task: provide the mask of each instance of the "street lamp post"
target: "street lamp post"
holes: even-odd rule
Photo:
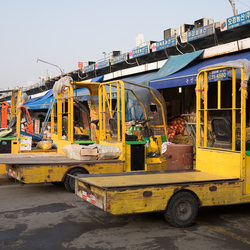
[[[228,0],[231,5],[233,12],[234,17],[237,13],[236,14],[235,4],[232,0]]]
[[[61,75],[63,75],[63,73],[62,69],[58,66],[54,64],[50,63],[40,59],[37,59],[37,62],[40,62],[38,61],[49,64],[58,68],[59,68],[60,72],[61,70]]]

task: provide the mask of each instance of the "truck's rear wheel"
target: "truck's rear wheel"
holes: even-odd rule
[[[70,192],[75,193],[75,179],[67,175],[65,179],[64,184],[65,188]],[[76,175],[81,174],[88,174],[88,172],[84,169],[80,168],[76,168],[71,170],[68,172],[68,174],[76,176]]]
[[[186,191],[181,191],[172,197],[170,200],[166,210],[164,214],[165,215],[165,219],[169,222],[170,225],[181,228],[187,227],[193,224],[198,214],[199,204],[197,198],[192,194]]]

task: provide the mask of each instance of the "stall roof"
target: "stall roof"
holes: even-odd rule
[[[151,73],[146,73],[134,76],[130,76],[121,78],[120,80],[125,81],[126,81],[139,84],[143,84],[145,82],[150,81],[148,80],[153,79],[157,72],[149,72]]]
[[[25,103],[24,106],[25,106],[29,109],[49,109],[50,106],[54,97],[53,94],[53,89],[52,89],[48,91],[44,96],[32,99]],[[88,100],[90,97],[89,90],[85,88],[80,89],[74,90],[74,94],[77,96],[79,96],[82,101],[84,100]],[[89,82],[100,82],[103,80],[103,76],[98,77],[94,78]]]
[[[157,79],[151,80],[149,85],[157,89],[171,88],[176,87],[192,85],[196,85],[196,77],[198,73],[199,69],[200,69],[209,65],[235,60],[242,59],[246,59],[250,60],[250,51],[247,51],[243,52],[231,53],[226,55],[208,59],[196,60],[191,63],[179,71],[166,77],[162,77]]]

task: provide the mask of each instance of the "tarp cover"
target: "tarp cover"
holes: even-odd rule
[[[202,54],[204,50],[200,50],[195,52],[183,54],[183,55],[172,56],[171,55],[167,61],[156,74],[152,80],[151,79],[152,83],[154,79],[158,79],[161,78],[166,77],[173,74],[182,69],[193,61]]]
[[[54,97],[53,94],[53,89],[51,89],[44,95],[40,97],[28,100],[24,105],[25,106],[29,109],[49,109],[49,108]],[[86,100],[88,100],[90,97],[89,90],[85,88],[81,89],[79,89],[74,91],[74,95],[76,95],[80,97],[81,101]],[[100,82],[103,80],[103,76],[99,76],[99,77],[94,78],[90,81],[93,82]]]
[[[153,88],[159,89],[177,87],[183,86],[192,85],[196,84],[196,77],[198,73],[199,69],[200,69],[209,65],[231,61],[241,59],[246,59],[250,60],[250,51],[246,51],[248,52],[241,52],[233,53],[208,59],[197,60],[191,63],[181,70],[167,77],[164,77],[160,78],[150,81],[150,86],[155,87]]]
[[[121,80],[127,81],[144,85],[148,86],[149,84],[152,80],[160,78],[165,77],[178,71],[187,65],[194,60],[203,53],[203,50],[191,53],[187,53],[183,55],[174,56],[170,56],[169,58],[159,71],[156,72],[146,73],[140,75],[122,78]]]

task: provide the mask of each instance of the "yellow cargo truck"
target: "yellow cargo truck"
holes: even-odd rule
[[[72,192],[75,192],[75,181],[71,176],[79,174],[95,174],[116,173],[140,171],[153,171],[166,170],[166,160],[161,153],[160,149],[162,142],[166,141],[167,134],[166,129],[166,107],[163,98],[158,91],[152,88],[138,85],[121,81],[115,81],[106,83],[81,83],[72,82],[70,87],[65,88],[67,95],[59,94],[57,100],[57,112],[52,112],[51,125],[51,137],[54,143],[57,143],[57,153],[49,154],[44,153],[40,154],[29,153],[23,154],[13,154],[11,156],[0,156],[0,161],[6,165],[7,174],[24,183],[53,183],[64,182],[65,188]],[[84,87],[90,89],[90,96],[95,114],[92,120],[98,118],[96,124],[98,128],[95,138],[90,141],[75,140],[75,119],[73,109],[74,100],[73,89],[74,86],[79,87]],[[101,147],[115,146],[120,152],[117,159],[112,159],[98,155],[96,160],[77,160],[69,158],[64,154],[63,149],[66,145],[81,144],[85,145],[94,143],[94,139]],[[130,129],[137,131],[137,135],[127,132]],[[56,120],[57,130],[54,129]],[[93,105],[98,102],[99,106]],[[128,124],[126,120],[130,121]]]
[[[152,172],[142,173],[108,174],[104,176],[93,175],[89,176],[76,176],[76,194],[83,199],[95,205],[105,211],[115,215],[152,212],[163,212],[167,221],[175,227],[186,227],[194,223],[200,206],[210,206],[250,203],[250,134],[248,121],[250,117],[249,104],[249,99],[246,99],[249,74],[249,62],[244,61],[217,67],[209,67],[200,71],[197,77],[197,86],[196,90],[197,102],[197,117],[196,128],[197,132],[196,145],[196,166],[194,170]],[[208,131],[212,132],[213,138],[208,137]],[[200,126],[204,127],[203,131]]]
[[[51,112],[51,140],[46,140],[42,142],[52,142],[58,147],[55,149],[36,149],[21,151],[20,149],[22,136],[20,128],[21,126],[20,111],[16,110],[14,104],[10,107],[14,107],[13,114],[16,118],[16,123],[15,140],[12,141],[12,154],[0,154],[0,162],[5,165],[6,170],[6,174],[24,183],[44,183],[49,182],[57,184],[59,182],[64,182],[66,188],[73,193],[74,189],[74,182],[65,174],[69,172],[72,174],[81,173],[86,173],[89,165],[75,161],[70,159],[63,153],[62,148],[68,145],[75,144],[82,144],[87,145],[95,143],[98,138],[94,135],[92,140],[87,132],[86,128],[79,129],[79,119],[85,119],[86,121],[85,127],[90,127],[91,120],[85,118],[87,115],[80,112],[80,114],[74,122],[74,115],[76,107],[81,110],[79,98],[77,95],[77,89],[85,88],[89,90],[89,102],[92,109],[93,117],[97,117],[97,113],[93,97],[98,97],[98,91],[99,83],[91,82],[75,82],[65,88],[62,92],[58,94],[57,103],[53,108]],[[93,169],[93,171],[99,173],[98,169],[103,167],[100,161]],[[111,161],[107,169],[112,172],[114,169],[114,165]],[[85,106],[85,114],[87,108]],[[20,91],[19,96],[22,94]]]

